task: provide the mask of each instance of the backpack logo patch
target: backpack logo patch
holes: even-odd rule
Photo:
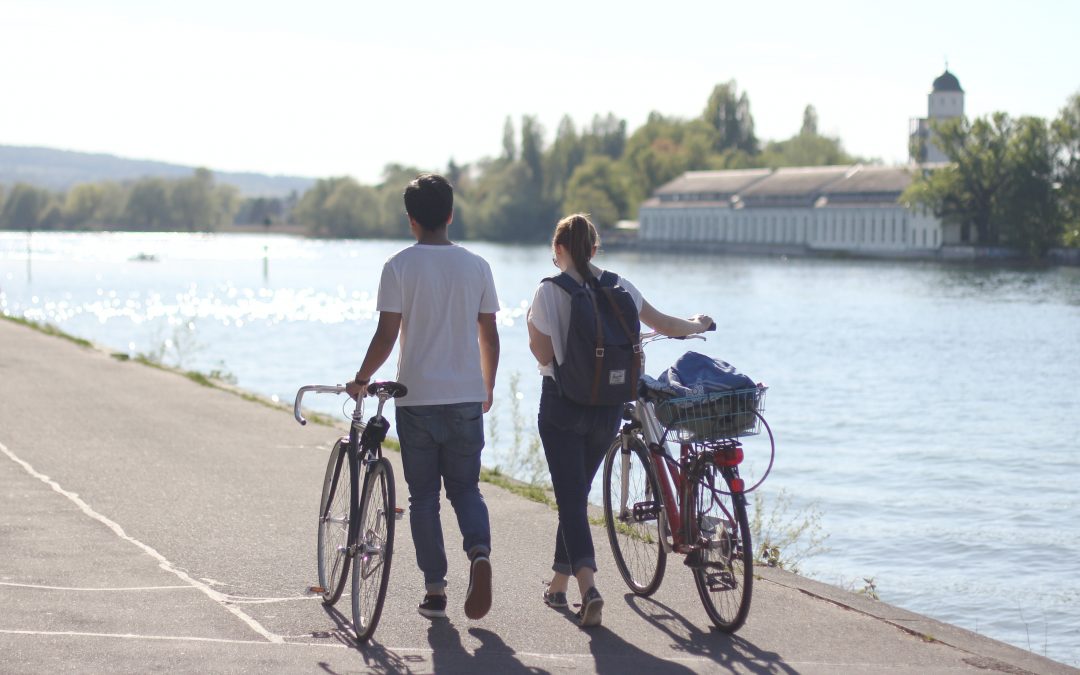
[[[608,385],[622,385],[626,383],[626,370],[614,370],[609,372]]]

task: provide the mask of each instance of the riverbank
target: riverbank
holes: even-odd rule
[[[422,588],[407,527],[398,527],[391,588],[374,644],[354,650],[341,614],[327,611],[298,591],[310,584],[314,568],[314,522],[311,515],[334,429],[296,426],[288,408],[259,404],[167,371],[114,357],[109,351],[59,339],[9,321],[0,321],[0,476],[5,487],[0,527],[11,553],[0,561],[0,644],[8,668],[29,673],[63,670],[204,672],[208,663],[221,672],[340,672],[366,668],[423,672],[617,672],[645,668],[652,672],[947,673],[1024,672],[1074,675],[1078,669],[857,594],[773,569],[759,568],[749,623],[734,637],[710,630],[686,571],[672,563],[658,594],[646,600],[627,593],[619,581],[602,530],[593,528],[606,604],[603,627],[586,632],[539,601],[555,518],[550,509],[493,486],[483,488],[491,512],[496,589],[492,612],[479,622],[466,622],[458,607],[468,578],[452,517],[444,519],[450,556],[450,619],[430,622],[414,612]],[[94,396],[77,386],[41,387],[42,382],[94,382]],[[396,456],[392,455],[403,504],[405,489]],[[78,428],[78,452],[72,453],[70,427]]]

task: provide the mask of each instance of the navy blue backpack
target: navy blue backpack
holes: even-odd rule
[[[630,293],[618,285],[618,276],[605,270],[599,278],[593,278],[582,286],[566,273],[543,279],[557,285],[570,296],[571,309],[564,363],[554,362],[555,380],[563,397],[584,405],[612,405],[634,400],[642,365],[642,356],[638,310]]]

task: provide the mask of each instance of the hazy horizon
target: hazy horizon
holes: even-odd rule
[[[452,158],[461,165],[499,154],[505,117],[537,116],[549,143],[564,113],[580,125],[609,112],[626,121],[631,132],[653,111],[684,118],[700,115],[713,85],[733,79],[748,94],[759,138],[779,140],[797,133],[806,104],[817,108],[822,133],[840,137],[849,153],[891,164],[906,162],[908,118],[924,116],[931,82],[948,64],[965,91],[969,118],[996,111],[1052,118],[1080,86],[1080,44],[1071,34],[1080,21],[1080,5],[1041,1],[1019,12],[1001,2],[958,6],[916,1],[895,9],[849,2],[808,5],[786,2],[731,10],[715,3],[688,1],[656,5],[553,2],[542,9],[514,10],[495,2],[366,7],[339,2],[315,2],[298,11],[283,5],[236,2],[226,5],[197,0],[169,9],[128,0],[106,0],[89,10],[73,0],[0,0],[0,70],[9,104],[0,109],[0,144],[51,148],[239,172],[306,177],[349,175],[374,184],[389,162],[438,170]]]

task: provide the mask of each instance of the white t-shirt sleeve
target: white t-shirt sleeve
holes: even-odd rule
[[[617,285],[625,289],[631,296],[639,313],[641,311],[643,304],[643,297],[639,290],[628,280],[622,277],[620,277]]]
[[[481,258],[484,276],[484,289],[481,299],[479,313],[496,313],[500,310],[500,306],[497,295],[492,272],[489,263]]]
[[[402,300],[403,296],[399,278],[391,259],[384,264],[380,281],[377,298],[377,311],[403,313]]]
[[[545,284],[543,281],[535,292],[532,304],[527,317],[529,322],[540,332],[550,337],[552,335],[551,316],[550,307],[548,307],[549,301],[545,292]]]

